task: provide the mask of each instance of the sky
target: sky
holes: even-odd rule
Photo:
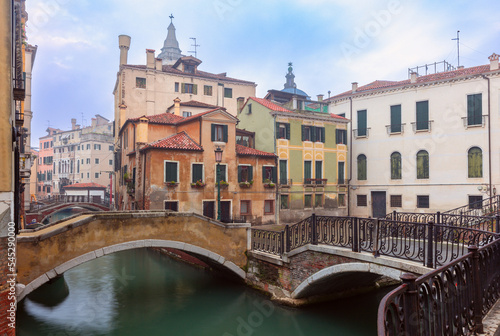
[[[203,63],[199,66],[200,70],[216,73],[227,72],[227,76],[256,82],[257,97],[263,97],[269,89],[283,89],[289,61],[293,63],[296,85],[316,100],[317,94],[335,95],[351,89],[351,82],[358,82],[360,86],[376,80],[403,80],[408,78],[408,68],[446,60],[454,66],[458,65],[456,36],[460,30],[460,65],[467,67],[486,64],[491,53],[500,54],[500,1],[424,0],[181,0],[25,0],[28,16],[27,29],[28,43],[38,46],[33,72],[32,87],[32,147],[38,147],[38,138],[45,135],[48,126],[67,130],[71,128],[71,118],[76,118],[79,124],[87,127],[97,113],[113,121],[113,93],[119,62],[118,35],[125,34],[131,37],[128,64],[146,64],[146,49],[155,49],[158,55],[166,37],[171,13],[180,48],[184,55],[194,55],[193,38],[197,41],[197,56]]]

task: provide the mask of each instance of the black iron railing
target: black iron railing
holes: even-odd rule
[[[52,206],[55,204],[66,203],[90,203],[102,205],[108,207],[110,206],[108,198],[103,198],[99,196],[62,195],[55,195],[48,198],[46,198],[38,202],[34,202],[30,203],[30,212],[32,212],[45,208]]]
[[[482,319],[500,297],[500,240],[496,240],[479,249],[475,246],[470,246],[466,254],[447,264],[433,271],[418,278],[411,274],[405,274],[401,277],[403,284],[384,297],[380,303],[378,315],[378,335],[406,335],[410,336],[425,335],[475,335],[483,332]]]
[[[443,214],[461,215],[478,216],[485,216],[497,214],[499,211],[500,199],[500,195],[495,195],[495,196],[488,198],[475,202],[470,203],[466,205],[450,210],[443,212]]]

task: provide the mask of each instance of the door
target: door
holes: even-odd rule
[[[386,192],[384,191],[373,191],[371,192],[372,204],[372,214],[373,218],[385,218],[386,214]]]
[[[231,202],[229,201],[221,201],[221,221],[224,222],[230,222],[231,220]]]
[[[165,201],[165,210],[170,210],[176,212],[178,212],[178,201]]]
[[[215,201],[203,201],[203,215],[210,218],[215,219]]]

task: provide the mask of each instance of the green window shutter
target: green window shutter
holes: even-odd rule
[[[265,182],[266,178],[266,171],[265,167],[262,167],[262,181]]]
[[[177,163],[175,162],[166,162],[165,167],[165,182],[172,182],[170,181],[178,182],[177,175]]]
[[[286,139],[290,140],[290,124],[286,123],[288,124],[285,124],[286,134]]]
[[[238,166],[238,182],[243,182],[242,175],[242,168],[243,168],[242,166]]]
[[[279,129],[280,123],[276,123],[275,126],[275,138],[278,139],[279,139]]]
[[[223,142],[226,142],[227,144],[228,140],[228,125],[223,125]]]
[[[217,169],[216,174],[216,179],[217,183],[221,181],[222,180],[226,181],[226,166],[224,165],[217,165],[216,168]]]
[[[358,156],[357,160],[358,176],[358,180],[366,180],[367,178],[367,165],[366,156],[362,154]]]
[[[338,162],[338,183],[340,184],[344,184],[345,174],[345,162]]]
[[[401,105],[390,106],[391,129],[391,133],[400,133],[401,131]]]
[[[467,121],[468,125],[478,125],[482,124],[482,94],[476,94],[472,95],[468,95],[467,98]]]
[[[192,183],[196,183],[198,181],[203,179],[203,165],[201,164],[193,164],[192,167]]]
[[[276,167],[272,167],[272,181],[273,183],[277,183],[277,171]]]
[[[305,126],[303,125],[301,125],[302,133],[302,141],[305,141],[306,137],[305,130]]]
[[[416,117],[416,129],[419,130],[425,130],[429,129],[428,101],[424,101],[420,102],[417,102],[416,105],[417,114]]]
[[[320,141],[323,143],[325,143],[325,128],[323,127],[320,129],[322,130],[321,133],[321,137]]]
[[[367,110],[359,110],[358,112],[357,110],[358,124],[358,136],[366,136],[367,132]]]
[[[197,95],[197,84],[193,84],[193,94],[196,95]]]
[[[280,184],[287,184],[287,161],[285,160],[280,160],[279,163],[279,168]]]
[[[391,179],[401,179],[401,154],[397,152],[391,154]]]
[[[185,87],[185,83],[181,83],[181,93],[185,93],[186,91]]]
[[[304,161],[304,179],[310,179],[312,178],[311,174],[312,176],[311,166],[312,162],[310,161]]]
[[[322,179],[322,161],[316,161],[315,164],[315,178],[318,179]]]
[[[253,168],[254,167],[250,166],[248,168],[248,179],[249,183],[251,181],[253,181]]]
[[[425,179],[429,178],[429,156],[427,151],[423,150],[417,153],[417,179]]]
[[[340,130],[336,129],[335,132],[336,130],[336,144],[340,144],[341,143],[340,140]]]
[[[478,178],[483,176],[482,169],[482,151],[481,149],[477,147],[472,147],[468,152],[468,177],[471,178]]]
[[[318,141],[317,136],[317,127],[311,126],[310,129],[311,134],[310,135],[310,141],[314,142],[317,141]]]
[[[215,141],[216,132],[215,131],[216,126],[215,124],[211,124],[211,141]]]

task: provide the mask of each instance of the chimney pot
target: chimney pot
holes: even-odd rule
[[[357,91],[358,87],[358,82],[352,82],[352,91],[353,93]]]
[[[147,59],[147,64],[146,64],[148,69],[155,69],[156,67],[155,54],[155,50],[151,49],[146,49]]]
[[[324,95],[322,94],[318,94],[317,96],[317,100],[321,102],[322,100],[323,102],[323,99]]]
[[[498,70],[499,68],[499,61],[500,55],[494,53],[489,57],[490,63],[490,71]]]
[[[156,70],[158,71],[162,71],[162,59],[158,58],[156,58]]]
[[[127,63],[128,51],[130,47],[131,37],[127,35],[119,35],[119,39],[120,59],[120,65],[128,64]]]
[[[174,99],[174,114],[180,116],[180,103],[181,101],[178,97]]]
[[[416,72],[412,72],[411,75],[410,82],[412,83],[416,83],[417,81],[417,74]]]

